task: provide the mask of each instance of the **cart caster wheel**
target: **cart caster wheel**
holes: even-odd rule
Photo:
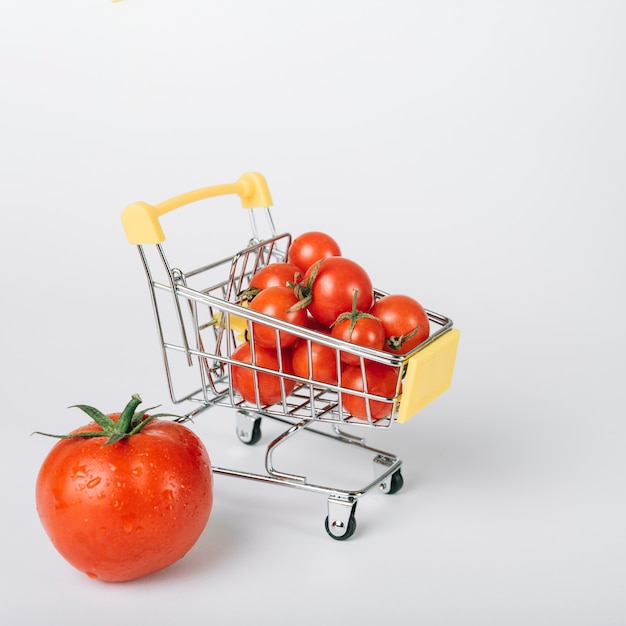
[[[381,485],[381,488],[385,494],[394,494],[401,490],[404,484],[403,477],[399,469],[390,475],[386,482]]]
[[[237,423],[236,430],[239,440],[246,445],[254,445],[260,441],[262,435],[261,430],[261,418],[257,416],[252,416],[246,413],[239,412],[237,415]]]
[[[356,530],[356,519],[354,516],[350,516],[346,525],[345,524],[345,529],[340,527],[340,525],[334,524],[331,528],[328,515],[325,520],[325,527],[326,531],[330,537],[336,540],[341,541],[348,539],[353,535]],[[343,534],[340,533],[343,529]]]
[[[386,476],[379,484],[380,491],[385,494],[395,494],[403,487],[404,481],[401,472],[400,466],[398,466],[396,470]],[[399,459],[385,456],[381,454],[374,458],[374,467],[376,476],[379,477],[388,472],[394,463],[399,463]]]

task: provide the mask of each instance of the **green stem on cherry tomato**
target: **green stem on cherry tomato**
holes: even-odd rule
[[[136,411],[142,400],[138,394],[134,394],[121,413],[118,419],[114,420],[97,409],[91,406],[82,404],[74,405],[68,408],[79,408],[88,415],[102,429],[98,431],[86,431],[61,435],[51,434],[38,431],[32,433],[61,439],[107,437],[107,441],[102,445],[108,445],[122,440],[140,432],[144,426],[157,417],[181,417],[165,413],[147,416],[147,412],[157,407]]]
[[[256,287],[250,286],[239,293],[238,296],[241,302],[245,302],[250,303],[258,293],[262,290]]]
[[[297,310],[307,307],[312,301],[312,286],[317,276],[320,267],[324,260],[324,257],[312,265],[311,272],[306,282],[288,283],[288,286],[292,288],[299,301],[298,303],[289,308],[287,312],[291,312]]]
[[[353,331],[358,320],[366,318],[371,319],[379,319],[369,313],[357,310],[358,289],[354,289],[353,295],[352,310],[340,314],[330,327],[332,327],[345,320],[350,320],[350,323],[348,331],[348,337],[351,341]]]
[[[421,324],[414,329],[410,332],[404,335],[396,336],[391,336],[386,339],[386,343],[390,349],[396,351],[400,349],[404,343],[414,337],[416,333],[420,330]]]

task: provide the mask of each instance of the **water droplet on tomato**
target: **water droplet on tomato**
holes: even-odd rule
[[[71,476],[72,480],[77,480],[85,478],[87,475],[87,470],[85,465],[77,465],[72,468],[72,472]]]
[[[87,488],[91,489],[96,487],[101,481],[101,477],[94,477],[86,484]]]

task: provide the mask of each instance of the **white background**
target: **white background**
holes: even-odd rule
[[[615,1],[330,1],[32,0],[2,3],[0,10],[0,179],[2,203],[2,329],[3,415],[0,620],[3,624],[154,624],[363,624],[616,626],[626,624],[626,427],[624,419],[624,333],[626,111],[626,3]],[[66,432],[85,421],[72,404],[89,403],[109,412],[120,409],[134,391],[147,403],[169,405],[149,300],[136,251],[126,242],[119,218],[123,206],[137,200],[155,203],[196,187],[233,181],[246,171],[261,171],[270,183],[279,231],[327,230],[341,243],[345,254],[366,265],[380,289],[409,292],[429,308],[451,316],[462,335],[452,388],[406,424],[365,432],[371,442],[402,457],[405,487],[398,495],[367,494],[358,505],[356,535],[347,542],[332,541],[324,532],[325,497],[216,476],[214,512],[202,537],[187,557],[161,573],[127,584],[101,584],[76,571],[56,553],[39,523],[34,504],[35,474],[53,442],[31,431]],[[249,235],[236,204],[215,202],[199,212],[194,249],[210,262],[245,245]],[[236,440],[232,412],[216,409],[194,423],[215,463],[239,467],[262,460],[263,446],[250,449]],[[299,455],[328,470],[328,455],[306,445]],[[342,455],[333,461],[339,472],[353,468]]]

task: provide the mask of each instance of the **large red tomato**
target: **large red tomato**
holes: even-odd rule
[[[304,272],[312,265],[320,259],[335,256],[341,256],[341,249],[337,242],[329,235],[325,233],[317,231],[309,231],[298,236],[292,241],[288,251],[288,261],[301,268]]]
[[[425,310],[419,302],[408,296],[400,294],[391,294],[381,298],[370,308],[370,313],[380,320],[385,330],[385,351],[396,354],[405,354],[429,337],[430,331],[429,319]]]
[[[213,503],[212,471],[208,454],[200,439],[187,427],[177,422],[160,420],[134,411],[142,399],[134,396],[123,412],[105,415],[90,407],[78,405],[97,421],[79,428],[55,444],[43,462],[36,481],[36,505],[43,527],[57,550],[69,563],[92,578],[114,582],[136,579],[167,567],[185,555],[194,545],[206,526]]]
[[[340,314],[352,309],[356,293],[356,309],[368,312],[374,299],[372,282],[366,271],[354,261],[344,257],[328,257],[310,267],[305,274],[304,278],[298,289],[303,305],[306,305],[311,315],[321,324],[330,327],[337,319]]]
[[[254,344],[254,361],[256,366],[271,370],[277,370],[276,374],[258,371],[252,368],[234,365],[231,366],[232,378],[232,384],[235,390],[248,402],[256,405],[257,401],[256,390],[258,390],[259,402],[261,406],[271,405],[281,400],[283,392],[287,395],[293,390],[296,384],[294,380],[279,375],[278,371],[281,365],[284,373],[293,374],[290,352],[286,350],[281,351],[279,360],[279,354],[275,348],[267,348]],[[248,364],[253,363],[252,347],[250,343],[242,343],[232,354],[232,359]]]
[[[299,303],[299,299],[295,294],[293,288],[282,286],[270,286],[258,293],[249,304],[250,309],[299,326],[306,326],[308,317],[305,309],[296,307]],[[277,334],[274,326],[253,322],[252,327],[255,344],[271,348],[277,346]],[[280,330],[278,334],[279,346],[284,347],[292,345],[298,340],[297,336]]]
[[[367,386],[367,393],[386,399],[384,400],[372,399],[342,391],[341,398],[343,409],[354,417],[364,420],[368,420],[368,405],[371,419],[375,421],[390,415],[393,409],[392,399],[396,396],[398,381],[398,370],[390,366],[373,361],[369,361],[365,366],[365,379]],[[363,393],[365,389],[362,371],[360,366],[347,366],[341,374],[341,387]]]

